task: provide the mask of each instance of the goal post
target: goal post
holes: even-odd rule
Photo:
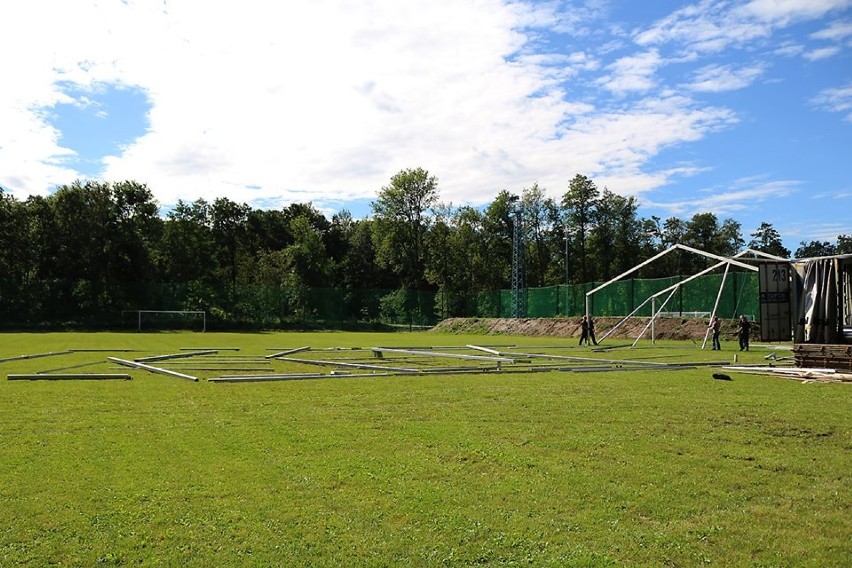
[[[126,314],[136,314],[137,330],[141,332],[143,318],[143,314],[163,314],[190,315],[201,316],[202,320],[202,332],[206,332],[206,311],[184,310],[122,310],[122,320],[123,322]]]

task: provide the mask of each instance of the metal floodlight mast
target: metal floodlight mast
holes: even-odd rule
[[[524,276],[524,249],[522,225],[523,205],[519,203],[514,203],[513,213],[514,217],[513,228],[512,284],[512,318],[521,318],[526,316],[526,304]],[[514,197],[511,202],[516,202],[518,197]]]

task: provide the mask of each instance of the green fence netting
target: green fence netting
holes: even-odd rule
[[[123,283],[106,285],[83,280],[71,282],[57,280],[32,282],[15,288],[15,294],[3,291],[11,289],[0,286],[0,324],[6,327],[66,324],[117,326],[128,324],[121,317],[122,310],[205,310],[208,314],[208,324],[211,328],[236,326],[277,327],[293,322],[314,322],[319,325],[353,322],[373,322],[412,327],[430,326],[448,317],[508,318],[513,316],[513,300],[511,290],[453,292],[416,290],[306,288],[271,285],[238,285],[202,282],[176,283]],[[684,277],[653,279],[631,279],[615,282],[588,297],[590,312],[595,316],[652,315],[651,295],[658,295],[652,307],[669,315],[699,316],[711,312],[718,296],[720,316],[726,318],[741,314],[759,318],[758,274],[749,272],[731,272],[726,277],[721,274],[706,275],[675,287],[674,293],[659,293],[684,281]],[[601,284],[593,283],[524,289],[520,291],[527,317],[575,317],[585,313],[588,292]]]

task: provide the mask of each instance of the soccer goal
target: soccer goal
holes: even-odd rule
[[[184,320],[188,317],[196,316],[196,318],[200,315],[202,326],[201,332],[206,332],[206,311],[174,310],[122,310],[122,322],[124,322],[126,314],[136,314],[137,331],[141,331],[143,323],[143,314],[149,325],[161,325],[164,323],[162,315],[166,317],[169,323],[174,323],[175,316],[179,316],[179,320]]]

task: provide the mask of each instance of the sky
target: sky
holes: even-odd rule
[[[261,209],[309,202],[329,216],[346,208],[358,219],[370,214],[370,205],[396,172],[421,167],[437,178],[441,202],[457,206],[487,206],[502,189],[519,194],[536,183],[558,201],[577,173],[589,177],[599,189],[637,198],[640,216],[685,219],[708,212],[740,222],[746,242],[762,222],[771,223],[792,253],[802,243],[852,233],[852,0],[586,0],[529,2],[498,0],[239,0],[14,0],[0,3],[0,77],[0,188],[19,199],[47,194],[76,180],[137,181],[148,185],[164,212],[177,202],[223,197]]]

